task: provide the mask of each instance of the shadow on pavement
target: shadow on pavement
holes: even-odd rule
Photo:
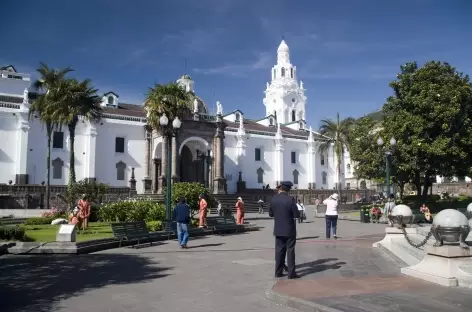
[[[199,248],[210,247],[214,247],[223,245],[225,243],[213,243],[211,244],[204,244],[192,246],[189,246],[186,248],[190,249]]]
[[[321,259],[314,261],[296,265],[297,274],[302,277],[305,276],[328,270],[336,270],[341,268],[342,266],[346,264],[346,262],[337,262],[332,264],[328,264],[328,262],[330,262],[338,260],[338,258],[324,258],[326,259]]]
[[[0,299],[2,312],[19,311],[32,311],[41,312],[52,311],[56,302],[78,295],[83,292],[103,287],[112,284],[127,284],[144,282],[170,275],[165,273],[171,267],[158,267],[155,262],[151,262],[147,259],[136,255],[106,254],[88,254],[90,255],[40,256],[9,256],[0,258]]]
[[[319,236],[311,236],[307,237],[302,237],[296,239],[298,240],[302,240],[315,239],[321,237]]]

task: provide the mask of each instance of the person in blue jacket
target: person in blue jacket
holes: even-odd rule
[[[191,219],[190,214],[190,207],[186,203],[185,197],[181,197],[179,202],[174,209],[173,216],[177,226],[177,231],[178,241],[181,248],[185,249],[187,248],[187,244],[189,237],[188,227]]]

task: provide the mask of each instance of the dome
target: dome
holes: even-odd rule
[[[181,79],[185,79],[192,80],[192,79],[189,75],[185,74],[184,74],[179,78]]]
[[[278,53],[289,53],[289,48],[285,41],[283,39],[279,46],[277,50]]]
[[[400,215],[406,217],[410,217],[413,215],[411,209],[411,208],[406,205],[402,204],[401,204],[394,207],[391,213],[392,216],[398,216]]]
[[[457,210],[453,209],[446,209],[441,211],[437,214],[433,220],[433,225],[438,225],[441,227],[458,227],[470,224],[469,223],[467,218],[464,214]]]

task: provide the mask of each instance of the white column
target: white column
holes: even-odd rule
[[[277,134],[276,132],[275,140],[274,161],[274,166],[275,170],[274,171],[274,175],[275,181],[277,184],[283,181],[283,166],[284,162],[283,151],[284,151],[283,144],[283,138],[281,133],[280,124],[281,123],[278,123]]]
[[[29,124],[27,114],[21,113],[17,113],[19,118],[18,123],[17,133],[16,148],[15,171],[16,176],[15,179],[15,184],[28,184],[27,173],[27,168],[28,146],[28,136],[30,127]]]
[[[86,153],[84,171],[85,169],[84,176],[86,178],[97,178],[95,173],[96,147],[96,140],[97,132],[95,126],[91,123],[88,124],[86,135],[86,144],[85,149]]]
[[[307,153],[308,163],[308,173],[307,177],[308,187],[311,188],[315,188],[316,180],[316,156],[315,143],[313,135],[312,129],[311,126],[309,130],[308,145]]]
[[[244,162],[244,157],[246,154],[246,134],[243,122],[243,116],[240,117],[240,122],[237,134],[237,141],[236,145],[237,151],[237,158],[239,170],[240,171],[244,174],[245,174],[243,166]]]

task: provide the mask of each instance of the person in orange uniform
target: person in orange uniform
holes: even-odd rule
[[[91,206],[90,204],[87,200],[86,195],[84,194],[78,203],[79,213],[79,219],[82,225],[82,230],[86,230],[88,227],[88,219],[90,215],[91,210]]]
[[[235,205],[235,206],[237,210],[237,224],[244,224],[244,214],[245,212],[244,207],[244,203],[241,197],[238,197],[237,201]]]
[[[69,224],[74,225],[80,226],[79,221],[79,219],[78,214],[79,210],[76,206],[69,218]]]
[[[207,203],[205,199],[203,194],[200,194],[199,197],[199,228],[202,228],[206,226],[207,207]]]

